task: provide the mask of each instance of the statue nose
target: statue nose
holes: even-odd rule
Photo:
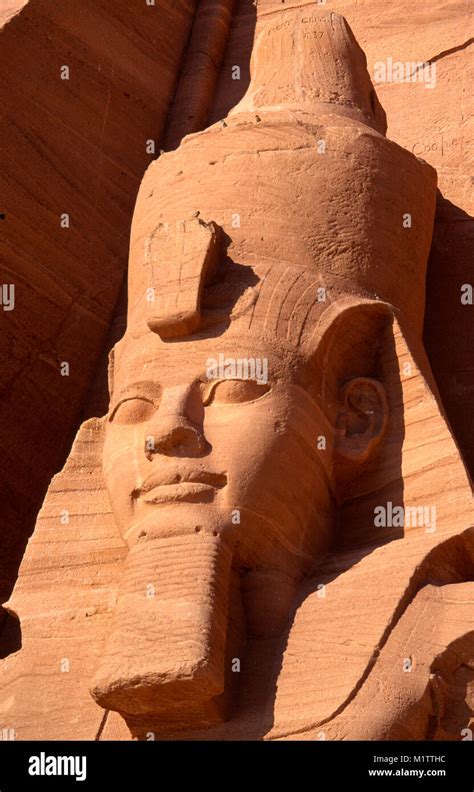
[[[197,394],[178,388],[173,388],[163,394],[162,402],[155,415],[155,419],[148,427],[148,433],[145,439],[145,454],[149,460],[157,453],[169,456],[200,456],[205,452],[208,446],[204,436],[203,427],[204,408],[200,399]]]
[[[145,447],[145,454],[150,460],[156,452],[168,456],[196,456],[201,455],[205,452],[207,445],[203,435],[199,429],[188,422],[184,421],[169,427],[158,430],[146,438]]]

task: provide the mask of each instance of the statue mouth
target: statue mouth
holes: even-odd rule
[[[148,503],[191,502],[208,502],[212,501],[217,491],[227,485],[227,478],[226,474],[218,474],[200,470],[180,473],[175,471],[163,472],[154,472],[145,480],[143,484],[132,493],[132,498],[137,498]]]

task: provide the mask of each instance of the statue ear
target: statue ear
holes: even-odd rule
[[[389,424],[389,401],[382,381],[383,367],[380,360],[386,329],[393,324],[393,308],[384,302],[348,296],[332,303],[322,316],[307,343],[310,350],[313,345],[316,349],[312,359],[315,389],[328,410],[328,417],[334,429],[335,464],[338,476],[352,480],[357,473],[354,469],[354,464],[363,464],[373,456],[382,440]]]
[[[388,422],[388,402],[385,389],[379,381],[366,377],[358,377],[349,380],[343,385],[340,395],[340,408],[336,416],[335,437],[335,451],[343,460],[360,463],[365,462],[372,457],[384,436]]]

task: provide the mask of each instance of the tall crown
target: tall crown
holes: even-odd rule
[[[241,101],[229,114],[261,111],[265,109],[291,109],[312,114],[330,111],[359,121],[385,134],[387,126],[385,114],[378,100],[367,70],[366,58],[344,17],[332,12],[316,11],[306,8],[277,12],[264,26],[257,37],[252,53],[251,64],[251,82],[248,90]]]
[[[130,257],[128,333],[141,333],[151,329],[165,337],[199,332],[205,328],[210,309],[204,304],[211,291],[216,296],[222,283],[221,321],[237,319],[240,333],[288,333],[288,322],[293,323],[292,337],[296,346],[310,326],[312,313],[324,307],[316,304],[321,287],[326,290],[329,302],[348,294],[381,299],[395,306],[418,334],[422,334],[426,267],[434,219],[436,174],[430,166],[385,137],[385,119],[367,73],[365,57],[345,20],[336,14],[310,11],[305,8],[275,13],[259,33],[252,61],[252,78],[246,95],[225,121],[185,138],[177,150],[164,154],[150,166],[142,182],[133,221]],[[247,322],[228,295],[238,291],[239,271]],[[213,321],[220,321],[216,303],[212,311]],[[253,297],[247,291],[253,276]]]

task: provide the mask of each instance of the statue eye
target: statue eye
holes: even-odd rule
[[[225,380],[219,382],[212,388],[205,405],[212,404],[234,404],[243,403],[256,400],[263,396],[270,390],[270,386],[265,384],[260,384],[253,380]]]
[[[152,416],[156,408],[153,402],[142,397],[132,397],[123,400],[114,408],[109,418],[109,421],[121,425],[137,424],[149,420]]]

